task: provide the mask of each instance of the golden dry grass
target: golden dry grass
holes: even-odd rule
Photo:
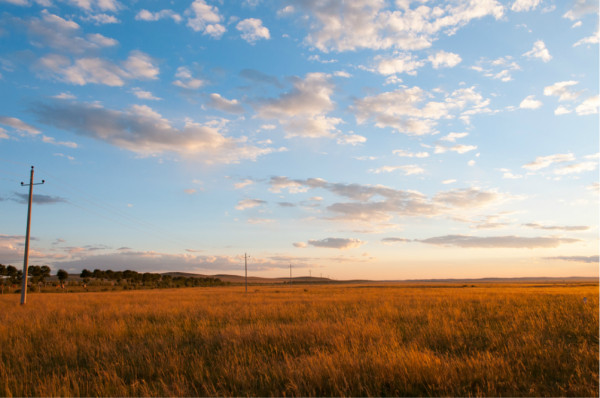
[[[246,296],[240,287],[203,288],[100,293],[30,294],[27,306],[19,307],[17,294],[0,296],[0,396],[574,396],[599,396],[598,289],[597,285],[563,287],[516,285],[483,285],[472,288],[402,285],[353,286],[253,287]]]

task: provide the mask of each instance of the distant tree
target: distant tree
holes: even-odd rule
[[[13,285],[19,285],[22,281],[22,276],[23,274],[21,270],[17,270],[14,266],[10,265],[8,266],[7,267],[7,275],[9,278],[10,283]]]
[[[57,276],[60,282],[62,288],[64,289],[64,284],[66,280],[67,280],[69,276],[67,272],[68,271],[62,270],[64,269],[59,269],[57,272]]]
[[[98,279],[105,279],[106,277],[106,276],[105,272],[99,269],[94,269],[93,274],[93,278]]]
[[[7,273],[7,268],[5,265],[1,264],[0,265],[0,284],[1,294],[3,294],[5,284],[7,281],[7,277],[6,279]]]
[[[80,277],[83,278],[90,278],[94,275],[89,270],[85,269],[84,268],[80,274]]]
[[[45,265],[42,266],[40,268],[41,273],[40,278],[40,283],[46,284],[45,283],[45,279],[51,276],[51,269],[49,266]]]

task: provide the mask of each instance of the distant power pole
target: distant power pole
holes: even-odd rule
[[[247,255],[245,252],[245,293],[247,293],[248,282],[247,277]]]
[[[312,271],[310,268],[309,273],[309,277],[312,278]]]
[[[41,183],[33,184],[34,172],[34,168],[35,167],[31,166],[30,179],[30,183],[28,184],[21,182],[21,186],[29,185],[29,192],[28,207],[27,222],[25,243],[24,256],[24,262],[22,279],[21,300],[20,304],[23,305],[26,303],[27,284],[28,267],[29,247],[30,235],[31,213],[32,206],[33,186],[36,185],[40,185],[46,183],[43,179]]]
[[[290,262],[290,287],[292,283],[292,265]]]

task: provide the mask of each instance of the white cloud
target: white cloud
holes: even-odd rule
[[[244,109],[238,100],[235,99],[229,100],[223,97],[217,93],[212,93],[209,97],[210,99],[207,105],[215,109],[221,110],[221,111],[235,114],[239,114],[244,113]]]
[[[558,154],[538,157],[532,162],[526,164],[522,166],[524,168],[528,170],[536,171],[550,166],[555,163],[562,163],[572,161],[576,159],[572,153],[568,153],[566,154]]]
[[[574,3],[573,8],[562,16],[571,20],[576,20],[582,17],[587,14],[598,14],[598,0],[575,0]]]
[[[391,75],[405,73],[411,75],[416,75],[418,69],[424,66],[425,62],[416,58],[410,53],[397,53],[391,58],[380,56],[376,56],[374,61],[377,62],[376,71],[383,75]]]
[[[184,14],[189,17],[187,25],[196,32],[201,31],[205,34],[217,39],[218,39],[226,32],[226,28],[219,23],[222,22],[222,18],[217,7],[209,5],[203,0],[194,0],[189,9]]]
[[[261,206],[267,203],[266,201],[257,199],[245,199],[240,201],[239,201],[237,206],[235,208],[238,210],[243,210],[256,207]]]
[[[375,174],[388,173],[398,170],[403,171],[405,176],[420,174],[422,174],[426,171],[418,165],[403,165],[401,166],[383,166],[379,168],[371,169],[368,171]]]
[[[575,110],[578,115],[586,115],[597,114],[600,102],[599,96],[594,96],[584,100],[581,104],[577,106]]]
[[[443,179],[442,184],[451,184],[457,182],[457,180],[455,179],[446,179],[448,180],[444,180]]]
[[[575,100],[580,94],[580,92],[573,92],[569,88],[579,83],[576,81],[562,81],[553,84],[544,88],[544,95],[549,96],[555,96],[559,97],[559,101],[568,101]]]
[[[515,0],[511,7],[511,10],[516,12],[529,11],[534,9],[543,1],[541,0]]]
[[[596,32],[592,35],[581,39],[572,45],[575,47],[586,44],[590,45],[593,44],[598,44],[600,41],[600,31],[596,29]]]
[[[506,56],[492,60],[480,59],[475,66],[470,68],[481,73],[485,76],[494,79],[500,80],[504,82],[512,81],[512,72],[521,69],[519,65],[515,62],[511,56]]]
[[[447,67],[451,68],[457,65],[462,61],[461,57],[457,54],[441,50],[432,55],[429,56],[428,59],[431,63],[433,68],[436,69]]]
[[[249,18],[241,21],[236,25],[236,29],[241,32],[242,32],[241,37],[246,41],[251,44],[253,44],[257,41],[261,39],[270,39],[270,34],[268,29],[262,25],[262,20],[253,18]]]
[[[0,124],[11,127],[19,132],[23,132],[32,135],[37,135],[41,133],[38,129],[28,124],[17,118],[0,116]]]
[[[336,125],[342,122],[340,118],[327,117],[327,113],[335,108],[331,97],[334,87],[328,75],[321,73],[309,73],[302,79],[296,78],[293,89],[277,98],[264,100],[256,105],[258,116],[265,119],[277,119],[286,133],[286,137],[293,137],[297,136],[314,138],[321,137],[336,137]]]
[[[598,167],[598,163],[595,161],[586,161],[588,162],[583,162],[566,165],[558,167],[554,170],[554,174],[559,175],[577,174],[582,173],[588,171],[594,171]]]
[[[161,98],[157,97],[154,96],[151,92],[142,90],[139,88],[134,88],[133,87],[132,92],[137,98],[147,100],[161,100]]]
[[[458,209],[473,209],[483,207],[507,200],[507,195],[492,190],[486,191],[475,187],[440,192],[430,199],[419,192],[407,190],[399,190],[379,185],[375,186],[355,184],[331,183],[319,178],[311,178],[304,180],[295,180],[284,177],[272,177],[270,183],[272,192],[281,192],[281,189],[287,189],[303,192],[309,189],[324,189],[336,195],[350,199],[350,202],[336,202],[330,205],[326,209],[330,215],[324,218],[331,220],[359,222],[371,224],[376,224],[388,221],[395,216],[428,216],[447,215]]]
[[[408,157],[413,158],[411,157],[420,158],[425,158],[429,157],[429,153],[427,152],[417,152],[415,153],[400,149],[398,150],[393,150],[392,153],[400,157]]]
[[[66,57],[55,54],[50,54],[43,57],[38,60],[35,66],[41,76],[45,76],[54,77],[65,82],[77,85],[84,85],[92,83],[97,84],[102,84],[110,86],[123,86],[126,79],[147,80],[157,79],[159,71],[158,67],[154,65],[152,59],[146,54],[139,51],[132,51],[127,59],[122,62],[120,66],[102,58],[82,58],[78,59],[73,63]]]
[[[145,9],[141,9],[135,17],[136,20],[151,21],[157,21],[161,19],[170,18],[175,22],[179,24],[182,20],[182,17],[178,14],[173,11],[168,9],[164,9],[153,13]]]
[[[86,11],[91,11],[97,9],[103,11],[117,11],[122,7],[120,3],[116,0],[67,0],[67,2]]]
[[[532,58],[540,58],[544,62],[549,62],[552,58],[548,50],[545,45],[545,43],[541,40],[537,40],[534,44],[533,48],[529,51],[522,55]]]
[[[173,81],[173,85],[186,89],[192,90],[196,90],[206,84],[204,80],[194,77],[192,73],[188,67],[181,66],[177,70],[175,76],[177,80]]]
[[[534,95],[531,95],[526,97],[526,98],[522,100],[519,106],[522,109],[536,109],[540,108],[543,104],[541,101],[537,100],[534,99]]]
[[[489,16],[499,19],[503,14],[503,6],[495,0],[461,0],[444,7],[430,7],[424,4],[414,8],[406,7],[397,2],[394,10],[387,10],[387,2],[380,0],[357,0],[346,2],[334,0],[313,1],[309,2],[296,0],[293,4],[306,13],[311,29],[306,39],[308,43],[322,51],[354,51],[362,48],[373,49],[388,49],[415,50],[430,47],[440,32],[451,35],[472,20]]]
[[[91,50],[95,50],[115,46],[119,43],[115,39],[109,38],[97,33],[93,34],[87,34],[85,37],[81,35],[81,28],[77,23],[71,20],[67,20],[57,15],[52,14],[46,10],[41,11],[41,19],[34,17],[25,22],[29,34],[34,45],[45,46],[56,49],[73,53],[80,53]]]
[[[336,142],[341,145],[350,145],[354,146],[365,143],[367,141],[366,137],[356,134],[344,134],[340,133],[335,136],[337,137]]]
[[[452,146],[446,146],[437,144],[435,147],[434,153],[439,154],[444,153],[450,151],[462,154],[472,151],[477,149],[477,146],[471,145],[467,145],[459,144]]]
[[[440,141],[455,142],[456,142],[456,139],[464,138],[464,137],[468,136],[468,133],[464,132],[460,133],[452,132],[447,135],[441,138]]]
[[[249,179],[246,179],[242,181],[234,184],[234,188],[237,189],[241,189],[243,188],[251,185],[254,184],[254,181]]]
[[[98,14],[90,14],[85,16],[81,18],[83,21],[88,21],[93,23],[97,25],[111,24],[120,22],[115,16],[106,14],[104,13],[100,13]]]
[[[569,109],[562,105],[561,105],[557,107],[554,112],[555,115],[561,115],[568,114],[572,112],[573,111]]]
[[[390,127],[398,132],[413,135],[420,135],[431,134],[435,132],[434,127],[439,119],[450,118],[454,117],[453,112],[461,111],[470,105],[470,111],[482,111],[490,101],[485,99],[472,87],[458,89],[449,94],[445,94],[442,100],[423,103],[425,99],[433,97],[434,93],[428,93],[418,87],[411,88],[403,88],[373,96],[356,99],[351,109],[354,113],[359,124],[363,124],[369,119],[374,119],[376,126],[382,128]]]
[[[151,108],[144,105],[135,105],[126,110],[118,110],[108,109],[96,104],[76,103],[61,101],[55,101],[51,103],[38,103],[31,110],[43,123],[84,136],[96,139],[145,156],[164,153],[172,153],[205,163],[237,163],[243,160],[254,160],[258,157],[275,151],[274,148],[254,146],[248,143],[246,138],[228,138],[222,134],[219,128],[206,124],[199,124],[188,119],[183,126],[178,128]]]

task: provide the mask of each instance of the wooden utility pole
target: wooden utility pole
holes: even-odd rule
[[[20,304],[23,305],[26,303],[27,285],[28,265],[29,249],[30,233],[31,215],[32,203],[33,189],[33,185],[40,185],[45,183],[45,179],[40,183],[34,184],[33,180],[34,176],[34,166],[31,166],[30,179],[30,183],[28,184],[21,182],[21,186],[29,185],[29,192],[28,207],[27,222],[25,243],[23,272],[22,279],[21,300]]]
[[[247,255],[245,252],[245,293],[247,293],[248,282],[247,277]]]
[[[289,267],[290,269],[290,287],[292,283],[292,265],[291,262]]]

